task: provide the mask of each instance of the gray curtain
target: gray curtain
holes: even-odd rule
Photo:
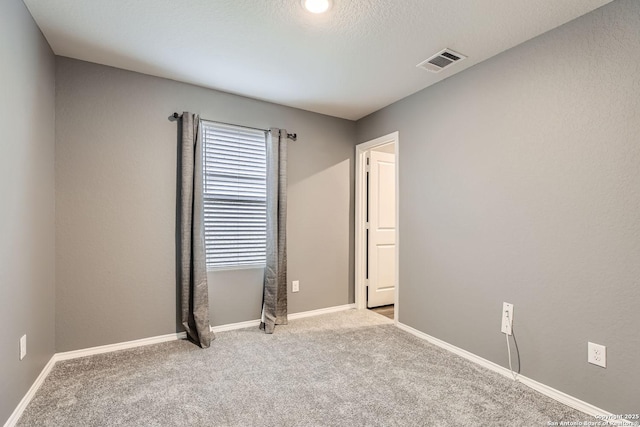
[[[272,128],[267,135],[266,151],[267,173],[267,187],[266,266],[264,276],[262,321],[260,327],[268,334],[273,333],[276,324],[287,324],[287,274],[286,241],[287,181],[287,130]]]
[[[210,330],[208,290],[204,235],[203,176],[203,157],[199,116],[184,112],[182,116],[181,125],[182,130],[181,134],[180,181],[180,248],[179,252],[180,260],[180,266],[181,320],[189,339],[203,348],[209,347],[213,336]]]

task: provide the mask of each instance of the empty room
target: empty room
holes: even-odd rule
[[[23,426],[640,426],[640,0],[141,0],[0,0],[0,237],[0,425]]]

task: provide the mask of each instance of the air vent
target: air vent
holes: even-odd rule
[[[466,56],[460,54],[449,49],[443,49],[443,50],[432,56],[426,60],[417,65],[417,67],[422,68],[428,71],[436,73],[439,72],[455,63],[466,59]]]

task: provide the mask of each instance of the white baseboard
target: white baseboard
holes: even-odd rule
[[[345,305],[337,306],[320,309],[302,312],[289,314],[288,317],[289,320],[293,320],[321,315],[343,311],[355,309],[355,304],[347,304]]]
[[[519,374],[516,380],[523,384],[550,398],[568,406],[592,416],[612,416],[612,414],[595,406],[534,380]],[[398,322],[397,327],[417,337],[425,340],[439,347],[451,352],[483,367],[513,380],[513,378],[510,370],[486,359],[415,329],[405,324]],[[616,420],[612,418],[605,418],[610,425],[624,425],[623,420]],[[626,423],[627,426],[638,425],[636,424]]]
[[[56,362],[54,354],[42,370],[25,395],[19,403],[11,415],[5,423],[3,427],[12,427],[16,425],[20,417],[42,384],[49,374]]]
[[[185,331],[180,333],[174,333],[124,342],[94,347],[72,351],[57,353],[54,356],[55,361],[68,360],[83,357],[139,347],[154,344],[182,339],[186,339],[186,335]]]
[[[347,304],[345,305],[337,306],[314,310],[296,313],[288,314],[288,320],[292,320],[315,316],[353,309],[355,309],[355,304]],[[260,326],[261,320],[259,319],[254,320],[210,327],[211,331],[215,333],[234,330]]]
[[[249,328],[254,327],[258,327],[262,321],[259,319],[256,320],[253,320],[229,324],[217,326],[210,326],[210,330],[214,333],[229,331],[233,330]]]

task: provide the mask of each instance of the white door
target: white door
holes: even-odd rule
[[[367,307],[371,308],[395,303],[396,255],[396,249],[395,245],[396,233],[395,172],[395,155],[391,154],[372,151],[369,158],[369,207],[368,280],[368,290]]]

